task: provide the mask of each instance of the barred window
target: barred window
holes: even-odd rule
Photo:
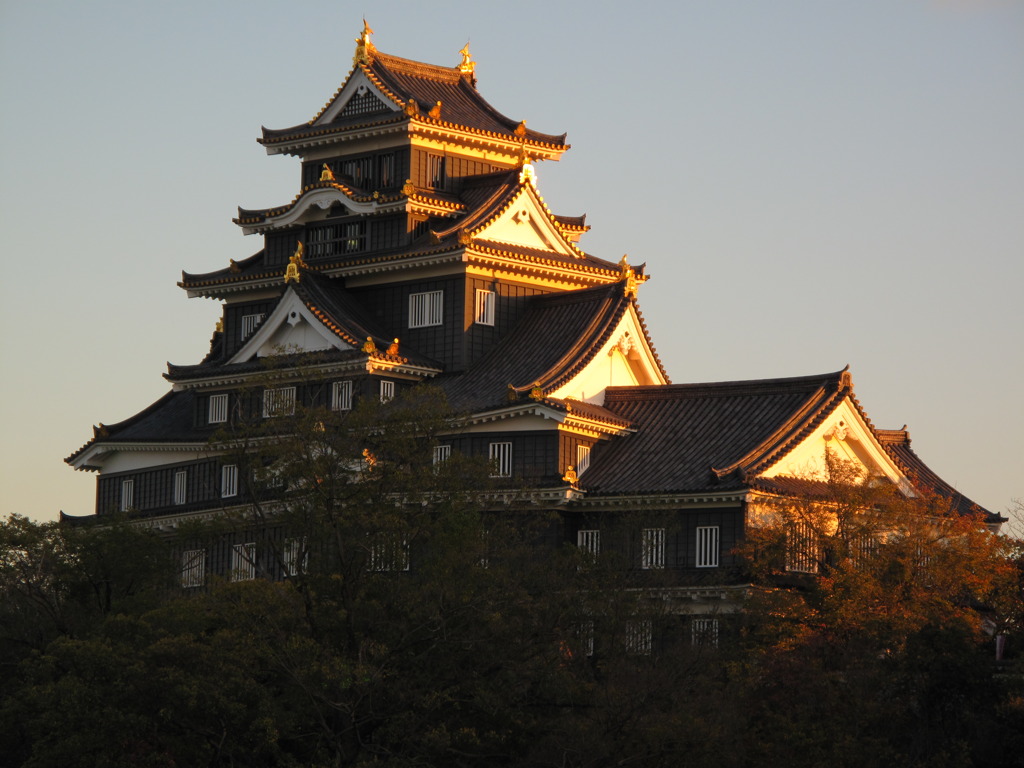
[[[134,508],[134,479],[130,478],[122,479],[121,487],[120,511],[125,512]]]
[[[451,454],[451,445],[438,445],[433,447],[433,464],[438,465],[450,459]]]
[[[786,535],[786,569],[789,571],[807,573],[817,573],[819,569],[820,551],[820,542],[812,526],[805,521],[796,521],[789,526]]]
[[[719,526],[701,526],[696,529],[696,567],[719,567],[719,553],[720,545]]]
[[[695,646],[702,646],[717,647],[719,635],[719,624],[717,618],[694,618],[691,622],[691,643]]]
[[[475,294],[476,298],[475,303],[475,323],[483,325],[493,326],[495,323],[495,292],[491,290],[478,289]]]
[[[241,339],[247,339],[265,318],[265,313],[251,314],[243,315],[241,319]]]
[[[352,409],[352,381],[337,381],[332,383],[331,394],[331,409],[341,411]]]
[[[576,454],[576,471],[578,476],[583,474],[589,467],[590,463],[591,446],[579,445],[578,444]]]
[[[180,580],[182,588],[192,588],[204,586],[205,581],[206,549],[185,550],[182,554]]]
[[[223,423],[227,421],[228,414],[229,394],[219,394],[211,395],[209,399],[208,412],[208,423],[212,424],[217,423]]]
[[[235,497],[238,492],[238,470],[237,465],[232,464],[230,465],[223,465],[221,473],[221,498]]]
[[[263,416],[267,418],[294,414],[295,409],[296,391],[296,387],[292,386],[265,390],[263,394]]]
[[[253,541],[248,543],[232,545],[232,555],[230,581],[241,581],[254,579],[256,575],[256,545]]]
[[[635,655],[650,655],[652,650],[653,640],[652,622],[649,620],[633,620],[626,623],[626,648],[627,652]]]
[[[176,505],[182,505],[186,503],[187,499],[187,483],[188,475],[187,470],[177,470],[174,475],[173,502]]]
[[[584,529],[577,532],[577,545],[579,549],[593,556],[600,555],[600,531],[597,529]]]
[[[386,188],[392,186],[396,183],[395,166],[395,153],[387,153],[379,156],[378,161],[378,177],[379,183],[382,188]]]
[[[444,186],[445,176],[445,157],[438,155],[428,155],[428,185],[435,188],[440,188]]]
[[[373,572],[397,572],[410,570],[410,562],[408,541],[405,537],[392,534],[379,533],[371,535],[368,569]]]
[[[289,538],[285,539],[282,550],[282,564],[285,576],[293,577],[298,575],[306,570],[308,558],[304,537],[298,538]]]
[[[409,328],[417,328],[441,325],[443,321],[443,291],[433,291],[429,292],[413,293],[409,295]]]
[[[395,395],[395,384],[393,381],[383,380],[380,383],[380,402],[385,403],[391,401]]]
[[[641,541],[641,569],[660,569],[665,567],[665,528],[649,528],[642,530]]]
[[[489,444],[489,460],[491,464],[491,477],[510,477],[512,474],[512,442],[493,442]]]

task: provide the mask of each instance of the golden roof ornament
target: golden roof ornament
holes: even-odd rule
[[[408,197],[415,193],[416,188],[411,179],[407,178],[402,188],[401,192],[404,196]]]
[[[387,353],[389,355],[395,356],[399,355],[399,338],[394,338],[392,343],[388,346]]]
[[[298,240],[296,250],[293,255],[289,258],[289,262],[284,275],[284,282],[288,283],[293,281],[297,283],[301,280],[300,268],[305,268],[306,264],[303,260],[304,246],[302,242]]]
[[[619,263],[621,271],[619,280],[623,283],[624,296],[628,298],[636,299],[638,291],[639,281],[635,272],[628,262],[628,255],[625,253]]]
[[[518,400],[519,394],[516,388],[513,384],[509,383],[507,386],[507,390],[506,397],[509,402],[515,402]]]
[[[375,467],[377,460],[375,456],[368,448],[364,448],[362,452],[366,471],[372,471]]]
[[[320,180],[321,182],[328,181],[332,182],[336,180],[335,176],[329,165],[326,163],[324,163],[322,169]]]
[[[544,399],[545,395],[543,390],[538,382],[533,385],[530,391],[529,396],[532,400],[536,401],[540,401]]]
[[[428,114],[430,118],[436,119],[440,119],[442,103],[439,99],[434,106],[429,110]]]
[[[372,62],[376,49],[369,37],[374,33],[364,18],[364,27],[360,36],[354,40],[357,44],[353,60],[353,65],[357,66],[361,64],[369,65]]]
[[[469,48],[470,43],[467,40],[466,44],[459,52],[462,57],[462,60],[459,66],[459,70],[462,74],[474,75],[475,63],[471,59]]]
[[[229,271],[234,274],[241,272],[241,268],[238,264],[234,259],[229,259]]]
[[[215,333],[224,334],[224,323],[223,316],[217,319],[215,327]]]
[[[578,475],[573,466],[572,465],[568,465],[562,480],[574,487],[578,484]]]
[[[514,135],[521,137],[526,137],[526,121],[522,120],[516,127],[514,130]]]
[[[470,245],[472,242],[472,235],[464,228],[458,231],[457,239],[460,245]]]
[[[372,337],[368,336],[364,344],[361,346],[361,351],[368,354],[376,353],[377,349]]]
[[[418,115],[420,111],[418,103],[414,98],[410,97],[403,107],[403,110],[406,115],[411,117]]]

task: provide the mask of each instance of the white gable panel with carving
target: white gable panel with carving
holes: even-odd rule
[[[473,234],[474,239],[550,251],[563,255],[578,258],[580,254],[569,245],[565,236],[551,220],[549,213],[533,191],[532,185],[524,184],[508,206],[495,220]]]
[[[624,386],[666,384],[654,354],[648,343],[634,305],[630,307],[604,344],[585,367],[569,381],[555,390],[547,393],[549,397],[564,399],[575,399],[603,406],[605,389],[610,386]]]
[[[315,120],[314,125],[324,125],[332,122],[340,116],[364,114],[386,110],[398,112],[400,108],[379,90],[366,76],[362,70],[357,69],[342,87],[338,94],[320,116]]]
[[[831,451],[834,456],[859,468],[871,476],[884,476],[909,492],[910,485],[900,469],[876,439],[871,430],[849,398],[845,398],[837,407],[811,434],[785,456],[760,474],[764,478],[787,476],[819,480],[827,479],[825,460],[826,452]]]
[[[312,314],[301,299],[290,288],[270,315],[253,335],[228,362],[233,363],[245,362],[257,357],[265,357],[283,353],[326,351],[332,349],[345,350],[354,348],[329,330]]]

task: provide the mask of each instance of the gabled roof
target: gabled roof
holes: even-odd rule
[[[358,61],[336,92],[315,117],[306,123],[275,130],[264,128],[260,142],[270,151],[281,145],[300,145],[305,139],[323,138],[357,129],[406,122],[426,128],[455,129],[512,144],[524,144],[538,155],[555,158],[568,148],[564,135],[545,134],[526,128],[525,121],[508,118],[488,103],[477,90],[475,76],[456,67],[445,67],[423,63],[380,52],[374,49],[366,61]],[[350,84],[357,79],[370,88],[377,99],[387,99],[377,107],[346,114],[342,107],[355,95]],[[431,109],[440,104],[436,116],[431,116]]]
[[[609,387],[606,391],[604,406],[632,423],[637,432],[596,448],[588,471],[581,479],[580,486],[594,493],[667,493],[740,489],[746,487],[746,479],[783,456],[850,395],[852,384],[846,370],[814,376],[767,380],[657,386]]]
[[[463,374],[440,378],[437,383],[445,390],[451,404],[456,410],[478,411],[508,404],[512,398],[543,397],[544,392],[552,392],[584,368],[601,348],[635,302],[625,294],[621,282],[591,288],[544,295],[531,299],[530,308],[495,348]]]
[[[876,430],[876,435],[883,446],[904,471],[914,486],[926,492],[932,493],[949,500],[952,510],[960,514],[985,514],[987,522],[1004,522],[1008,519],[981,507],[947,483],[925,464],[911,447],[909,432],[905,428],[900,430]]]

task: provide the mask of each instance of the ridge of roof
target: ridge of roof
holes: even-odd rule
[[[848,372],[849,366],[841,370],[824,374],[766,379],[734,380],[715,382],[693,382],[664,385],[647,385],[613,386],[606,388],[606,401],[625,402],[636,400],[678,399],[687,398],[728,397],[745,394],[778,394],[805,390],[813,391],[828,382],[839,382],[843,374]]]

